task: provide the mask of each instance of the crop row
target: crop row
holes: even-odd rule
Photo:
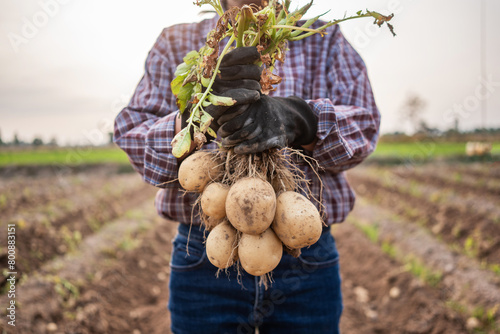
[[[36,188],[25,188],[34,189],[33,193],[45,193],[44,199],[37,203],[35,194],[24,203],[17,203],[17,209],[9,215],[4,214],[1,221],[16,225],[16,269],[24,275],[30,274],[48,260],[57,255],[65,254],[74,250],[85,237],[94,233],[111,220],[123,214],[130,206],[138,203],[154,195],[153,188],[146,185],[137,175],[129,174],[121,175],[103,175],[99,177],[81,176],[72,176],[65,179],[67,185],[66,189],[57,186],[57,180],[52,180],[55,185],[50,187],[50,181],[46,181],[48,186],[41,192]],[[2,247],[0,254],[0,260],[4,261],[7,255],[7,247]],[[7,229],[2,227],[0,231],[0,240],[6,240]],[[33,183],[38,184],[43,183],[35,181]]]
[[[375,203],[389,209],[393,212],[429,229],[452,247],[470,256],[484,261],[486,266],[495,271],[500,271],[500,211],[495,203],[483,197],[468,198],[463,195],[458,195],[453,189],[441,188],[436,188],[431,184],[420,183],[408,176],[403,177],[399,176],[391,170],[382,170],[370,167],[371,168],[359,168],[355,171],[349,173],[349,179],[358,194]]]
[[[69,333],[155,333],[168,327],[168,320],[165,316],[165,306],[168,293],[166,288],[169,272],[168,265],[174,228],[172,222],[160,219],[151,207],[151,200],[146,200],[139,205],[135,205],[115,220],[109,222],[95,233],[83,239],[74,251],[46,262],[35,272],[18,282],[20,293],[16,300],[19,310],[17,324],[11,333],[50,333],[55,331]],[[0,319],[0,332],[7,327],[4,319]],[[5,305],[7,295],[0,295],[0,304]],[[143,284],[146,276],[148,284]],[[167,321],[164,326],[159,323]]]

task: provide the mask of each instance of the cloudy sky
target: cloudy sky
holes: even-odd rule
[[[0,0],[0,130],[3,141],[10,141],[16,132],[22,140],[31,141],[35,135],[46,141],[55,138],[62,144],[99,144],[106,141],[115,116],[128,101],[142,75],[145,57],[163,27],[177,23],[200,20],[199,8],[192,4],[193,0],[144,0],[140,1],[122,0]],[[398,36],[393,38],[386,29],[378,29],[367,19],[342,23],[343,32],[366,62],[378,105],[383,115],[382,132],[401,130],[412,131],[410,125],[401,116],[401,110],[408,98],[417,95],[426,102],[422,116],[429,125],[443,129],[452,127],[456,118],[462,130],[482,126],[500,128],[500,21],[494,15],[500,11],[500,0],[394,0],[348,1],[315,0],[311,15],[331,10],[324,18],[333,19],[367,8],[387,14],[392,12],[396,15],[393,22]],[[485,70],[481,71],[481,23],[484,27]],[[481,22],[481,1],[485,4],[485,14]],[[307,1],[294,0],[293,4],[300,5]]]

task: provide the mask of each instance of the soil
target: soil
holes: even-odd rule
[[[500,220],[499,201],[498,197],[492,197],[489,193],[477,194],[465,194],[455,190],[463,186],[448,186],[443,185],[437,188],[432,183],[433,178],[428,177],[424,179],[413,178],[408,175],[403,178],[398,176],[400,169],[386,170],[363,168],[358,168],[349,173],[349,181],[359,195],[368,197],[379,205],[415,223],[426,227],[441,237],[449,244],[492,265],[500,265]],[[417,170],[414,174],[422,174],[423,172]]]
[[[19,293],[16,299],[19,304],[16,329],[6,325],[6,317],[0,318],[0,332],[11,333],[169,333],[169,316],[167,308],[171,241],[175,234],[177,224],[157,217],[153,205],[155,190],[137,181],[137,174],[110,174],[93,172],[79,171],[80,177],[91,181],[70,185],[69,190],[53,189],[41,189],[56,181],[55,176],[44,175],[45,181],[32,180],[31,185],[38,185],[31,191],[40,194],[40,201],[33,200],[21,201],[15,197],[7,198],[7,205],[16,205],[16,209],[5,215],[2,220],[12,218],[12,213],[22,211],[32,206],[34,212],[47,205],[54,205],[65,196],[77,209],[79,198],[96,198],[85,202],[84,209],[97,215],[113,205],[119,205],[121,209],[114,210],[115,214],[104,217],[96,229],[83,229],[90,219],[75,220],[74,208],[61,209],[60,222],[47,227],[47,233],[36,233],[37,229],[27,228],[17,236],[18,240],[43,243],[58,243],[61,239],[48,237],[66,225],[70,231],[82,231],[81,241],[58,252],[45,251],[47,255],[37,262],[25,251],[19,255],[19,259],[26,258],[29,274],[16,283]],[[332,229],[339,248],[345,309],[341,322],[342,333],[469,333],[471,315],[449,306],[454,297],[442,282],[435,286],[428,285],[408,271],[399,257],[388,256],[379,243],[369,240],[356,223],[356,219],[369,219],[383,208],[391,213],[398,212],[398,207],[387,209],[387,203],[373,199],[383,196],[407,199],[395,190],[377,194],[380,185],[359,181],[364,171],[360,169],[360,174],[350,176],[350,180],[358,191],[365,186],[365,192],[359,196],[370,200],[369,204],[359,201],[351,219]],[[446,229],[441,229],[435,238],[436,246],[429,246],[428,252],[439,252],[439,247],[454,241],[447,236]],[[110,182],[114,189],[130,189],[131,195],[113,196],[105,189]],[[458,277],[459,270],[448,270],[445,279]],[[104,207],[99,206],[105,195],[114,199]],[[0,297],[0,305],[7,305],[8,297],[3,293]],[[412,224],[413,229],[425,229],[425,225]],[[401,247],[402,251],[411,252],[411,247]],[[487,334],[490,327],[483,327],[483,332]],[[71,192],[78,192],[79,196],[71,197]],[[403,245],[412,243],[401,238]],[[473,305],[482,305],[480,300],[476,300]],[[381,230],[380,237],[387,237]]]
[[[169,257],[175,224],[159,218],[151,205],[153,198],[149,198],[134,210],[130,218],[122,217],[102,229],[99,234],[88,238],[81,244],[78,251],[56,259],[47,263],[35,274],[24,282],[17,288],[21,292],[16,300],[20,304],[16,327],[13,331],[3,320],[0,326],[9,333],[163,333],[169,326],[169,320],[166,308],[168,297]],[[6,296],[1,296],[0,301],[3,306],[6,302]],[[78,292],[71,291],[67,286],[77,288]]]
[[[0,220],[5,224],[16,224],[16,238],[23,241],[16,244],[16,251],[18,255],[17,269],[27,276],[47,261],[58,255],[62,255],[74,249],[83,238],[96,232],[109,221],[125,213],[129,208],[154,195],[156,191],[154,187],[146,185],[137,174],[120,174],[107,169],[96,171],[92,170],[64,175],[32,177],[18,176],[9,178],[2,182],[2,195],[5,199],[4,209],[0,213]],[[0,262],[4,263],[7,259],[7,248],[3,246],[0,250]],[[7,228],[1,228],[0,233],[0,240],[7,240]],[[0,287],[5,286],[5,280],[2,280]]]
[[[478,260],[452,250],[429,231],[398,217],[394,217],[391,212],[368,202],[364,199],[359,199],[355,208],[348,219],[347,225],[351,222],[356,225],[376,227],[378,236],[377,244],[382,245],[389,245],[393,248],[392,257],[406,265],[414,259],[422,259],[424,267],[437,276],[427,278],[432,284],[440,290],[442,298],[459,304],[471,312],[475,309],[483,308],[488,309],[496,309],[500,299],[500,276],[485,268]],[[496,312],[499,317],[500,312]]]
[[[427,286],[402,269],[401,264],[389,258],[375,245],[349,223],[340,226],[333,232],[337,241],[341,258],[341,271],[343,278],[343,289],[345,308],[341,322],[341,332],[348,333],[447,333],[466,333],[465,327],[463,318],[445,306],[440,291]]]

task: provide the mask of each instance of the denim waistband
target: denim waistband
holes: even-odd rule
[[[203,226],[185,224],[183,223],[179,223],[178,232],[180,234],[187,237],[189,234],[189,237],[194,239],[203,241],[205,237],[205,230]],[[329,233],[331,229],[330,226],[323,226],[322,233]]]

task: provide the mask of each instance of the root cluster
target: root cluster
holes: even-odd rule
[[[201,171],[200,176],[195,176],[203,182],[192,187],[200,194],[196,204],[201,207],[200,214],[202,222],[208,234],[206,238],[207,255],[210,262],[222,272],[235,265],[240,279],[241,269],[252,275],[260,277],[260,283],[267,287],[272,281],[272,270],[279,264],[284,250],[296,258],[300,255],[300,249],[314,244],[320,237],[323,224],[319,211],[312,201],[321,202],[313,198],[308,186],[309,182],[302,171],[293,161],[294,156],[309,159],[298,150],[287,149],[273,149],[257,154],[242,155],[236,154],[231,150],[220,150],[210,154],[210,162],[205,161],[208,156],[206,152],[196,152],[182,163],[179,172],[184,168]],[[197,158],[196,154],[204,154],[203,159]],[[197,162],[193,167],[188,159]],[[206,174],[211,176],[207,182]],[[191,184],[197,180],[189,180]]]

